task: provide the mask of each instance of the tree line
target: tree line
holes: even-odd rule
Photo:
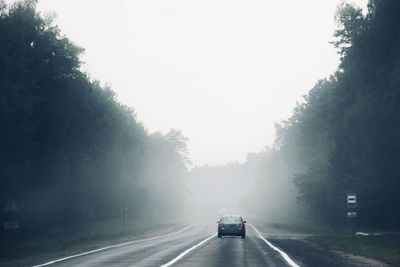
[[[365,15],[359,7],[346,3],[339,5],[335,18],[338,24],[333,43],[340,56],[340,64],[336,72],[328,78],[320,80],[294,109],[291,117],[276,125],[277,137],[274,145],[265,152],[256,155],[245,164],[258,164],[262,171],[257,175],[259,212],[266,211],[263,204],[271,200],[265,192],[275,191],[273,186],[288,185],[288,181],[295,184],[296,190],[280,190],[287,193],[290,206],[309,220],[334,226],[346,226],[347,220],[346,193],[357,192],[358,202],[356,223],[361,227],[367,228],[398,229],[400,225],[400,167],[400,0],[370,0]]]
[[[19,1],[10,5],[0,0],[0,201],[1,205],[11,200],[18,204],[22,230],[34,232],[53,227],[68,227],[72,225],[109,220],[121,216],[121,210],[125,208],[128,218],[155,218],[161,214],[165,220],[173,218],[181,212],[185,189],[183,181],[186,174],[187,152],[185,137],[178,130],[171,130],[166,136],[159,133],[150,134],[136,118],[134,110],[118,102],[112,89],[92,80],[82,70],[80,56],[84,51],[62,34],[58,26],[38,12],[35,0]],[[0,221],[4,219],[4,213],[0,211]]]

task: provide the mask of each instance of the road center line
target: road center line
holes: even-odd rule
[[[201,246],[213,238],[216,237],[217,234],[214,234],[209,237],[205,239],[197,244],[186,250],[170,261],[160,266],[163,267],[168,267],[174,264],[178,261],[180,260],[186,255],[190,252],[197,248]]]
[[[256,227],[251,224],[248,225],[251,226],[258,235],[259,238],[263,240],[266,244],[274,250],[278,252],[288,264],[292,267],[301,267],[295,263],[285,252],[276,247],[262,236],[262,235],[256,228]]]
[[[59,262],[74,258],[91,254],[109,249],[121,247],[136,243],[153,240],[181,233],[192,227],[194,225],[190,225],[176,232],[171,233],[152,237],[144,239],[136,240],[124,243],[109,246],[90,251],[85,252],[58,259],[45,263],[33,266],[34,267],[39,267],[46,266]]]

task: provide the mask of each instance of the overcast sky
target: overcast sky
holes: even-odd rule
[[[172,128],[181,129],[189,141],[190,156],[195,165],[227,163],[233,161],[243,161],[248,153],[261,151],[264,147],[274,142],[274,123],[289,117],[295,105],[319,79],[329,76],[338,66],[338,55],[328,42],[333,40],[332,35],[335,28],[334,13],[340,0],[294,0],[290,1],[252,0],[95,0],[39,0],[39,8],[43,13],[54,12],[58,15],[56,20],[65,35],[78,45],[86,49],[83,59],[84,69],[94,78],[111,85],[121,102],[134,108],[139,119],[150,132],[160,131],[165,133]],[[352,1],[365,7],[367,0]]]

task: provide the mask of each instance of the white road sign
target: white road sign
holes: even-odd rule
[[[347,205],[349,208],[353,208],[357,207],[357,197],[356,193],[348,193],[347,196]]]

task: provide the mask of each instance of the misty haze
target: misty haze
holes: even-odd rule
[[[0,0],[0,266],[208,266],[335,267],[354,266],[387,267],[400,266],[400,16],[400,0],[309,0],[305,1],[239,0],[153,0],[139,1],[117,0]]]

